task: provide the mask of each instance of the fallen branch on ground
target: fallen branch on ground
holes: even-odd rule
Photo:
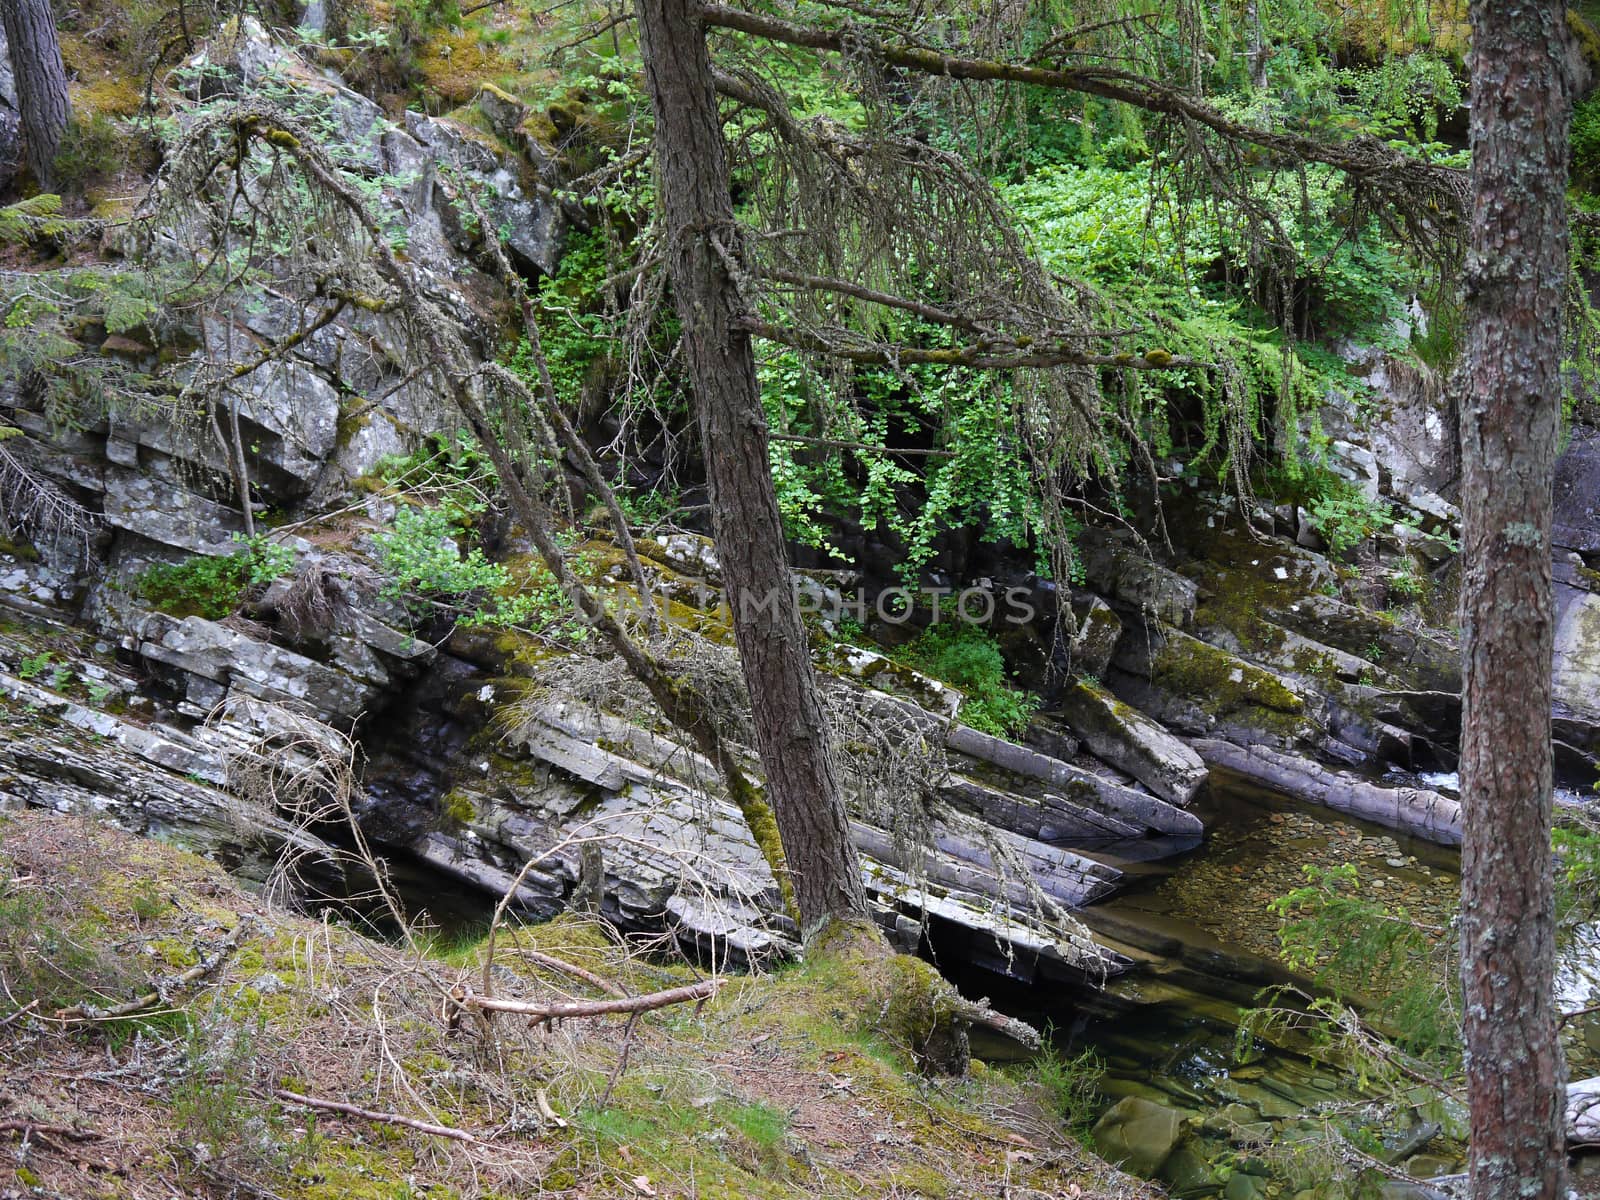
[[[304,1095],[285,1089],[279,1089],[274,1093],[277,1098],[309,1108],[340,1113],[387,1125],[408,1128],[432,1135],[473,1145],[488,1145],[484,1141],[465,1131],[391,1113],[368,1109],[344,1102]]]
[[[164,1000],[163,989],[159,987],[130,1001],[104,1009],[99,1009],[87,1004],[80,1004],[56,1010],[51,1019],[64,1022],[109,1020],[128,1016],[152,1007]],[[210,974],[237,948],[247,933],[254,928],[254,919],[246,915],[236,926],[234,930],[214,954],[172,979],[169,986],[183,986],[193,983]]]
[[[86,1141],[100,1139],[103,1135],[96,1131],[76,1129],[70,1127],[47,1124],[20,1118],[0,1119],[0,1133],[21,1133],[26,1137],[37,1135],[47,1135],[64,1138],[73,1141]]]
[[[639,996],[587,1001],[539,1002],[479,995],[458,987],[451,995],[446,1007],[460,1009],[472,1008],[485,1012],[503,1012],[528,1016],[536,1024],[571,1018],[595,1017],[619,1013],[634,1014],[692,1001],[702,1003],[714,995],[724,981],[719,978]]]
[[[1007,1016],[994,1010],[984,1003],[961,1000],[956,1007],[956,1015],[972,1024],[989,1028],[1006,1036],[1031,1050],[1039,1050],[1042,1045],[1041,1035],[1034,1027],[1019,1019]]]
[[[617,998],[627,998],[627,993],[615,984],[587,969],[552,955],[537,950],[517,948],[516,953],[528,962],[563,973],[588,983],[610,996]]]

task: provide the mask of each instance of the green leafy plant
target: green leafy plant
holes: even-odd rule
[[[199,616],[216,621],[235,613],[249,588],[270,582],[288,572],[294,564],[294,550],[267,540],[266,535],[259,534],[252,538],[235,535],[236,551],[226,556],[195,556],[178,564],[153,564],[134,580],[134,591],[156,610],[175,616]]]
[[[388,580],[386,595],[405,604],[415,617],[439,612],[470,625],[543,629],[579,640],[587,638],[588,628],[577,620],[558,585],[541,564],[531,563],[522,579],[504,564],[491,562],[478,545],[462,549],[460,527],[447,506],[421,507],[406,505],[397,510],[393,532],[375,537],[381,567]]]
[[[994,637],[979,627],[947,620],[933,626],[894,655],[904,663],[955,686],[966,695],[959,713],[960,720],[973,728],[1000,737],[1016,737],[1026,728],[1039,704],[1037,698],[1008,684],[1004,659]]]
[[[41,676],[50,666],[54,659],[52,652],[48,651],[44,651],[22,658],[19,663],[17,672],[19,677],[25,680],[33,680]]]
[[[1304,866],[1306,884],[1271,902],[1269,908],[1283,920],[1279,935],[1282,957],[1292,968],[1305,971],[1343,1000],[1357,993],[1372,1002],[1374,1015],[1399,1047],[1421,1057],[1452,1062],[1460,1051],[1459,1013],[1452,953],[1453,938],[1446,931],[1417,922],[1403,905],[1388,906],[1362,896],[1359,868],[1349,863],[1333,868]]]
[[[1385,522],[1385,509],[1354,484],[1340,478],[1328,484],[1324,492],[1310,501],[1308,511],[1318,531],[1333,554],[1341,555],[1357,546],[1382,528]]]
[[[1400,567],[1390,573],[1387,582],[1389,591],[1394,595],[1408,601],[1416,600],[1422,596],[1426,590],[1426,579],[1417,571],[1414,561],[1407,558]]]

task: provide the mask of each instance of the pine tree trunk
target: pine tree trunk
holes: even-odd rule
[[[53,182],[53,165],[70,112],[67,79],[61,55],[50,0],[0,0],[0,12],[14,74],[28,166],[40,188],[48,191]]]
[[[1465,825],[1462,865],[1462,956],[1473,1196],[1480,1200],[1556,1200],[1564,1195],[1563,1105],[1564,1067],[1553,1007],[1554,930],[1552,860],[1551,688],[1554,620],[1551,581],[1552,480],[1561,399],[1560,336],[1568,257],[1565,193],[1570,103],[1565,4],[1556,0],[1472,0],[1471,238],[1465,275],[1466,335],[1461,379],[1464,702],[1461,778]]]
[[[669,251],[668,260],[707,468],[714,531],[772,807],[803,925],[810,934],[832,917],[865,915],[865,897],[797,604],[769,463],[768,432],[760,400],[750,336],[737,326],[742,308],[728,265],[739,253],[729,190],[723,134],[704,34],[693,0],[641,0],[638,6],[647,78],[654,108],[658,202]]]

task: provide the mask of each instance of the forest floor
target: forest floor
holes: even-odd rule
[[[1081,1149],[1060,1117],[1061,1068],[1002,1071],[977,1062],[966,1079],[921,1078],[906,1051],[881,1035],[880,997],[848,954],[822,954],[767,974],[727,977],[714,999],[640,1014],[576,1019],[530,1029],[524,1017],[449,1020],[451,989],[481,984],[482,942],[424,939],[409,945],[270,907],[206,859],[90,821],[30,811],[0,821],[0,1197],[256,1197],[311,1198],[510,1197],[1134,1197],[1146,1190]],[[702,979],[694,965],[617,940],[597,924],[562,918],[500,935],[493,973],[497,995],[543,1000],[604,999],[603,986],[639,995]],[[307,1105],[307,1100],[354,1106],[361,1114]]]

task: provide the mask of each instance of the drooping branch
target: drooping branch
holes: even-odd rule
[[[968,58],[923,46],[902,45],[877,39],[859,26],[846,30],[801,25],[763,14],[713,3],[701,6],[705,23],[792,46],[866,56],[887,65],[938,77],[979,82],[1006,82],[1074,92],[1126,103],[1151,113],[1192,121],[1233,142],[1242,142],[1285,155],[1297,162],[1323,164],[1386,193],[1408,193],[1422,200],[1446,201],[1458,211],[1467,190],[1465,172],[1421,162],[1370,136],[1332,143],[1285,131],[1264,129],[1237,121],[1180,88],[1130,71],[1092,66],[1061,68]]]
[[[1140,354],[1092,354],[1075,348],[1055,346],[1017,348],[1009,351],[982,343],[946,348],[834,341],[805,331],[781,328],[754,317],[746,317],[742,327],[752,335],[797,349],[841,358],[855,363],[903,366],[924,364],[1006,370],[1080,366],[1112,367],[1139,370],[1161,370],[1179,367],[1210,367],[1216,364],[1155,350]]]

